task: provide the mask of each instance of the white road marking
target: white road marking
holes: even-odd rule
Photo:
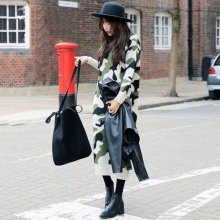
[[[156,185],[169,182],[194,177],[211,173],[215,172],[219,172],[220,171],[220,167],[216,166],[217,167],[212,167],[204,169],[194,171],[190,172],[182,173],[179,174],[166,176],[158,179],[154,179],[146,181],[141,182],[137,185],[132,187],[129,187],[129,191],[131,190],[135,190],[148,187],[151,186],[156,186]]]
[[[93,207],[82,204],[75,202],[65,202],[67,203],[54,204],[49,206],[44,209],[40,210],[35,210],[18,214],[15,216],[20,217],[31,220],[68,220],[72,219],[77,220],[95,220],[100,219],[99,216],[102,210],[102,209],[95,207]],[[123,215],[119,215],[111,219],[118,220],[150,220],[145,218],[141,218],[125,214]]]
[[[9,162],[10,163],[16,163],[20,162],[27,161],[34,159],[43,157],[52,155],[52,153],[49,153],[45,154],[36,156],[32,156],[27,158],[20,158],[17,160]]]
[[[24,219],[39,220],[67,220],[71,219],[80,220],[95,220],[99,219],[98,215],[101,211],[101,209],[89,206],[82,204],[83,203],[91,202],[95,200],[101,199],[105,197],[105,193],[101,193],[91,196],[87,196],[83,198],[79,198],[74,201],[65,203],[54,204],[46,207],[39,210],[35,210],[24,212],[19,214],[15,214],[16,216],[26,218]],[[126,187],[124,191],[127,192],[140,189],[165,183],[194,177],[204,175],[211,173],[220,171],[220,167],[217,166],[204,169],[173,175],[166,176],[158,179],[154,179],[142,182],[132,187]],[[210,189],[188,201],[186,203],[192,206],[188,208],[190,209],[193,207],[197,208],[207,203],[220,195],[220,183],[214,187]],[[184,209],[185,207],[184,203],[164,213],[160,216],[158,220],[175,220],[179,218],[173,218],[171,214],[175,214],[177,210],[182,210],[182,212],[188,214],[189,212],[186,213]],[[128,215],[124,215],[122,216],[118,216],[113,219],[118,220],[123,219],[130,220],[146,220],[148,219],[140,218]],[[166,218],[165,216],[169,214],[171,217]],[[201,200],[201,197],[205,197],[206,199]]]
[[[208,203],[219,196],[220,196],[220,183],[213,187],[201,193],[189,200],[167,211],[161,215],[160,216],[157,220],[177,220],[186,215],[194,211],[199,208]]]
[[[142,136],[150,135],[152,134],[164,132],[177,130],[182,129],[190,128],[191,127],[195,127],[199,125],[191,124],[189,125],[187,125],[175,127],[167,128],[153,131],[145,132],[147,133],[142,133]],[[215,124],[216,122],[216,121],[214,122],[210,121],[212,122],[203,123],[198,126],[205,126],[203,125],[207,126],[209,124]]]

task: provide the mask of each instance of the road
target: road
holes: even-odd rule
[[[134,174],[126,183],[124,197],[126,214],[113,219],[136,220],[220,220],[220,214],[220,137],[219,133],[220,119],[220,101],[208,101],[194,102],[181,104],[139,111],[138,121],[137,125],[141,136],[141,145],[146,167],[150,176],[150,180],[139,183]],[[53,164],[51,154],[51,139],[53,127],[53,123],[46,125],[43,120],[34,120],[27,123],[4,125],[0,127],[1,144],[0,165],[0,220],[20,220],[24,219],[37,220],[61,220],[76,219],[95,220],[99,219],[98,215],[102,211],[104,198],[104,189],[102,178],[94,175],[93,160],[92,156],[81,161],[58,167]],[[81,114],[82,119],[91,142],[92,142],[91,114]]]

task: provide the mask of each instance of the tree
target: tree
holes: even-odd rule
[[[172,22],[172,42],[170,59],[169,72],[169,81],[168,90],[166,96],[173,97],[178,97],[177,93],[176,92],[176,79],[177,71],[178,53],[178,43],[180,28],[180,13],[179,0],[173,0]]]

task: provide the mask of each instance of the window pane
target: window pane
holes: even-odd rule
[[[159,45],[159,37],[155,37],[155,45]]]
[[[9,6],[9,17],[15,17],[15,6]]]
[[[9,32],[9,43],[16,43],[16,33],[14,32]]]
[[[19,33],[18,34],[18,43],[25,43],[25,32],[21,32]]]
[[[6,6],[0,6],[0,16],[6,16]]]
[[[7,43],[7,34],[4,32],[0,32],[0,43]]]
[[[155,17],[155,24],[158,25],[159,25],[159,17]]]
[[[168,19],[169,18],[165,17],[163,19],[163,24],[164,26],[168,26]]]
[[[156,29],[156,35],[159,35],[159,27],[154,28]]]
[[[24,13],[25,11],[23,6],[17,6],[17,14],[18,16],[22,16],[26,14]]]
[[[137,26],[134,26],[133,29],[133,31],[136,35],[137,33]]]
[[[163,37],[162,40],[162,44],[163,46],[167,46],[168,44],[168,38],[167,37]]]
[[[168,28],[166,28],[168,27],[164,28],[164,33],[167,37],[168,35]]]
[[[10,19],[9,22],[9,30],[16,30],[16,19]]]
[[[137,25],[130,25],[130,27],[131,31],[135,34],[137,34]]]
[[[216,60],[214,65],[220,65],[220,58],[219,56],[217,60]]]
[[[163,16],[162,18],[162,26],[164,26],[165,25],[164,18]]]
[[[19,19],[18,22],[18,30],[25,30],[25,23],[24,19]]]
[[[162,34],[163,36],[167,36],[168,34],[168,28],[167,27],[163,27],[162,30]]]
[[[7,30],[7,19],[0,19],[0,30]]]
[[[159,33],[159,27],[158,26],[154,26],[154,34],[158,35]]]
[[[133,23],[136,24],[137,24],[137,16],[135,14],[133,17]]]

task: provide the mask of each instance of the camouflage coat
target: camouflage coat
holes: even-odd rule
[[[95,173],[99,175],[113,175],[110,160],[108,151],[108,147],[105,132],[105,114],[107,110],[105,103],[103,103],[102,98],[100,91],[102,84],[103,80],[108,77],[116,81],[120,84],[120,90],[118,94],[115,98],[116,101],[121,104],[125,101],[128,102],[131,107],[133,113],[136,117],[137,103],[139,95],[139,82],[140,78],[139,74],[140,70],[140,51],[141,51],[139,39],[138,39],[137,35],[131,35],[129,39],[125,48],[126,57],[125,59],[125,63],[120,62],[117,66],[113,65],[110,52],[103,60],[102,63],[98,63],[97,61],[92,58],[89,59],[88,63],[99,70],[99,72],[95,94],[93,104],[93,129],[94,151]],[[113,177],[121,179],[127,179],[128,175],[127,169],[123,168],[123,172],[115,174]]]

